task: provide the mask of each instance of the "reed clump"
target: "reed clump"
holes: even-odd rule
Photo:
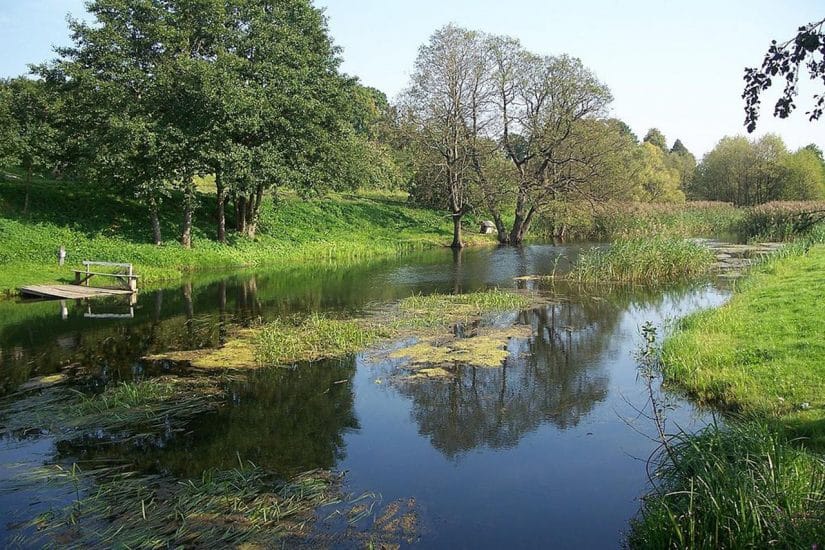
[[[825,223],[825,201],[774,201],[749,208],[745,210],[745,214],[737,225],[737,232],[742,238],[754,240],[781,241],[792,240],[809,233],[816,225]]]
[[[825,463],[821,456],[800,449],[780,433],[759,422],[741,422],[726,428],[712,425],[697,434],[678,433],[656,458],[654,490],[644,498],[639,516],[632,522],[628,542],[631,548],[645,549],[676,548],[818,548],[825,540]]]
[[[582,283],[607,282],[656,284],[670,282],[707,274],[715,262],[715,256],[710,249],[695,242],[673,237],[650,237],[645,238],[621,239],[607,249],[593,248],[579,256],[577,264],[566,278]]]

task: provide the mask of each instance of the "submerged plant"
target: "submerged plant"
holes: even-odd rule
[[[177,547],[222,548],[244,544],[277,546],[283,544],[287,537],[302,537],[310,531],[317,507],[341,503],[340,475],[321,470],[309,471],[286,482],[253,464],[243,464],[237,468],[225,471],[207,470],[199,479],[179,480],[163,475],[141,475],[134,473],[120,473],[97,483],[70,505],[43,514],[33,522],[43,542],[58,542],[63,548],[111,547],[151,549]],[[73,482],[77,469],[52,468],[49,478],[51,482]]]

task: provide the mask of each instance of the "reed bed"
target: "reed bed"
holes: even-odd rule
[[[580,283],[610,282],[659,284],[676,281],[703,275],[709,272],[716,258],[711,250],[697,243],[679,238],[667,237],[651,237],[619,240],[608,249],[593,248],[579,256],[576,266],[566,277]]]
[[[697,434],[678,433],[656,458],[655,489],[644,498],[640,515],[632,522],[627,544],[632,548],[644,549],[677,548],[820,548],[825,540],[825,462],[822,457],[802,450],[765,424],[745,421],[724,429],[714,424]]]
[[[745,214],[737,225],[737,231],[742,238],[754,240],[785,241],[794,239],[807,234],[818,225],[825,225],[825,201],[778,201],[763,204],[746,209]]]

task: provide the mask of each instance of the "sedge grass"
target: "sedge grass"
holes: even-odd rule
[[[628,541],[629,547],[640,549],[681,548],[818,548],[825,540],[825,463],[821,456],[803,451],[764,423],[742,422],[723,429],[713,424],[698,434],[678,433],[656,459],[654,490],[644,498],[639,516],[632,523]]]
[[[652,237],[620,240],[607,249],[593,248],[579,256],[577,263],[566,277],[580,283],[609,282],[658,284],[681,280],[702,275],[708,273],[715,260],[713,252],[708,248],[697,243],[679,238],[665,237]]]
[[[357,320],[340,320],[317,314],[313,314],[300,321],[286,321],[278,320],[264,326],[258,333],[254,341],[255,356],[259,363],[266,365],[288,364],[300,361],[310,361],[355,353],[362,350],[380,337],[383,333],[378,329]]]

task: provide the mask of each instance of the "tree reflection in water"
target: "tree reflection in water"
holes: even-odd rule
[[[562,429],[574,426],[607,396],[608,376],[598,359],[608,344],[621,311],[605,302],[585,301],[580,303],[563,302],[520,313],[516,322],[533,326],[533,337],[525,340],[511,340],[508,345],[510,355],[503,366],[496,369],[460,366],[455,377],[447,381],[439,380],[403,382],[399,391],[413,400],[413,416],[422,435],[426,435],[437,449],[450,458],[478,447],[503,448],[515,446],[524,435],[549,422]]]

